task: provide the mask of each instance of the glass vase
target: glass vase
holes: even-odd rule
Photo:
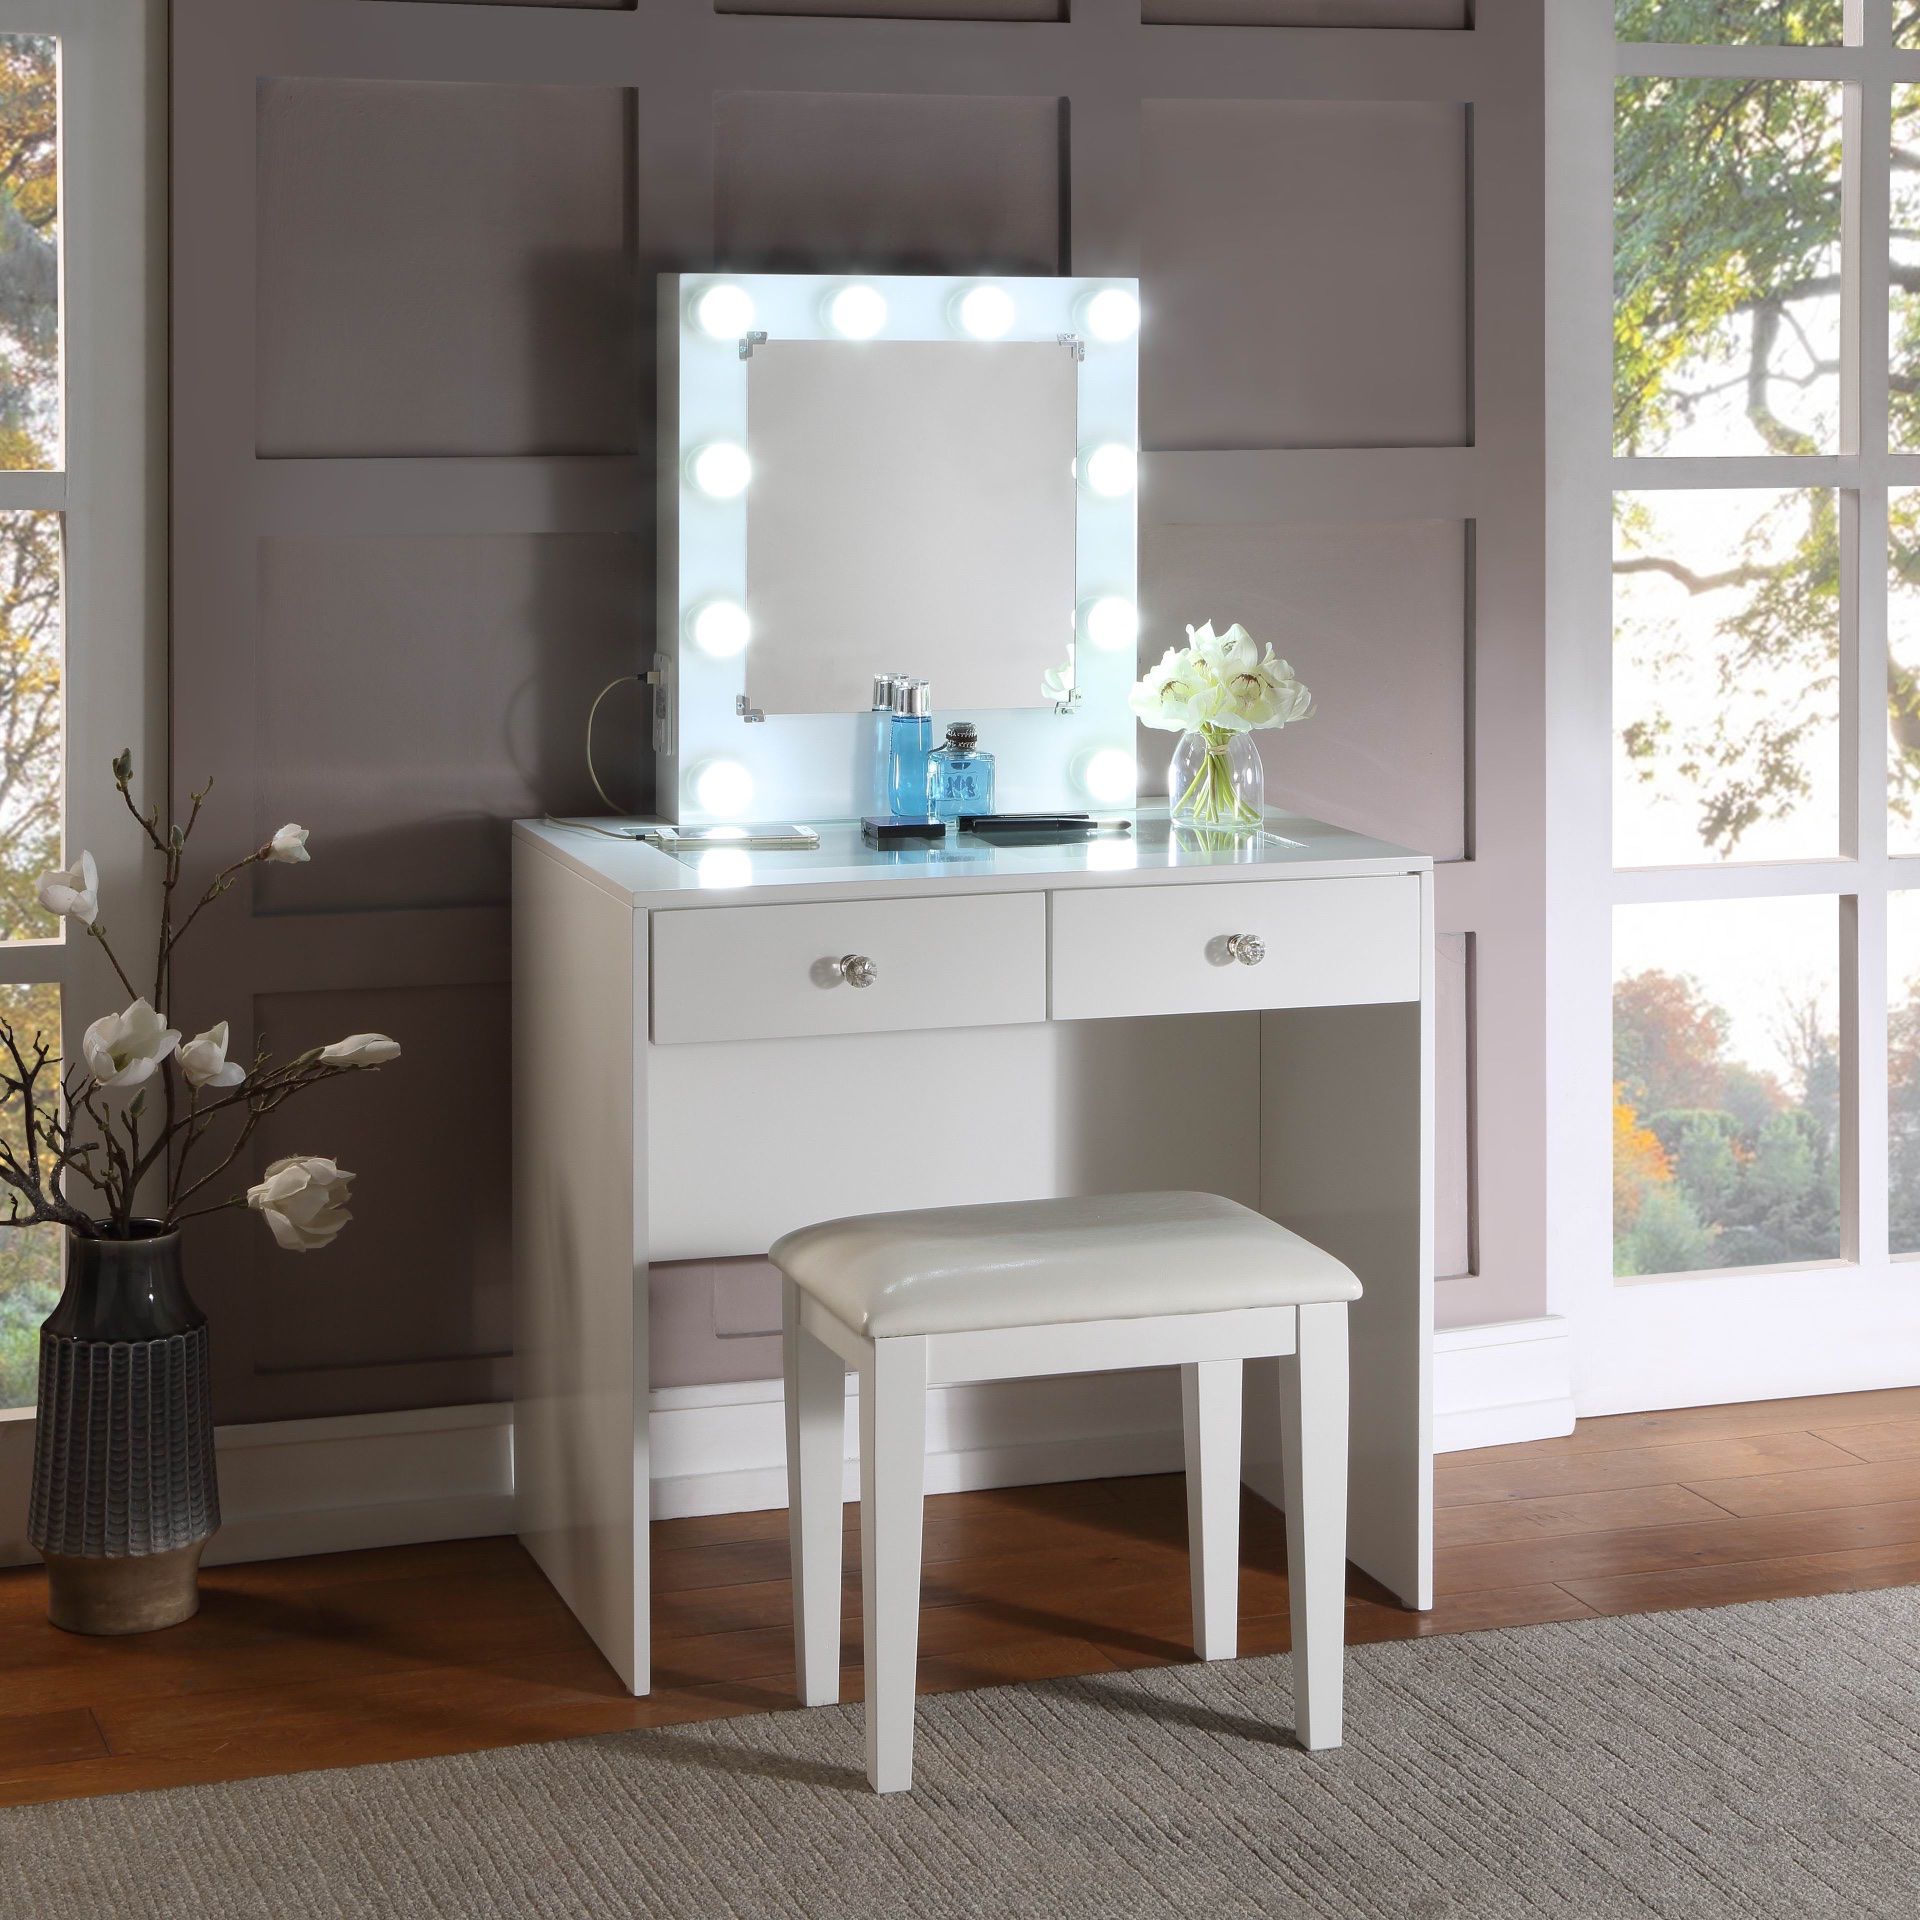
[[[1183,732],[1176,745],[1168,773],[1169,813],[1173,825],[1235,831],[1256,831],[1264,822],[1264,768],[1252,733],[1203,727]]]

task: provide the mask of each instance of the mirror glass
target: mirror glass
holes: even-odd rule
[[[928,679],[939,711],[998,710],[1052,705],[1042,675],[1071,663],[1074,631],[1078,365],[1068,347],[1054,342],[825,341],[777,340],[755,343],[747,367],[748,448],[753,474],[746,528],[746,602],[754,639],[746,660],[746,699],[768,715],[863,712],[875,672],[903,671]]]

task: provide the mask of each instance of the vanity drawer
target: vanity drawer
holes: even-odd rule
[[[1046,1018],[1046,908],[1043,894],[1003,894],[812,905],[750,906],[656,912],[651,916],[652,1037],[656,1045],[1033,1022]],[[859,955],[873,963],[872,984],[857,988],[842,974],[840,962]]]
[[[1409,876],[1060,891],[1052,896],[1052,1014],[1056,1020],[1414,1000],[1421,990],[1420,880]],[[1245,965],[1228,945],[1235,936],[1252,936],[1265,950],[1258,962]]]

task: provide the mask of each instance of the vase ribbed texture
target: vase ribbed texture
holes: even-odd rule
[[[209,1537],[220,1523],[213,1436],[209,1329],[181,1281],[177,1235],[150,1234],[121,1241],[69,1239],[65,1292],[41,1331],[33,1477],[28,1512],[29,1542],[45,1554],[127,1558],[173,1552]]]

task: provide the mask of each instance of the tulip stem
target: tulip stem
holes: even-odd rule
[[[1261,817],[1235,790],[1229,759],[1229,746],[1233,736],[1224,730],[1208,726],[1195,729],[1206,743],[1199,765],[1171,810],[1176,821],[1189,820],[1198,825],[1258,825]]]

